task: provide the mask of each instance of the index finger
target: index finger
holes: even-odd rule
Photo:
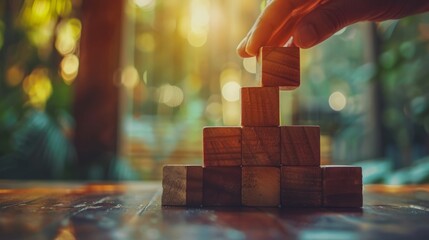
[[[278,30],[288,18],[294,10],[302,5],[308,1],[296,0],[275,0],[270,3],[267,6],[258,18],[252,28],[253,32],[250,36],[246,48],[246,52],[252,55],[256,55],[260,47],[266,44],[271,36]]]

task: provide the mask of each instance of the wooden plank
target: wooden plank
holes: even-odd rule
[[[176,165],[168,165],[163,167],[163,176],[162,185],[163,189],[162,200],[162,206],[185,206],[187,202],[186,201],[186,186],[187,170],[186,166]]]
[[[280,127],[242,127],[242,166],[280,166]]]
[[[320,126],[281,126],[281,159],[282,165],[287,166],[320,166]]]
[[[278,207],[280,204],[280,167],[242,167],[242,205],[245,206]]]
[[[187,169],[186,193],[186,205],[189,206],[199,207],[202,205],[202,201],[203,179],[203,168],[200,166],[188,166]]]
[[[300,86],[300,65],[299,48],[295,47],[262,47],[259,54],[258,59],[257,78],[261,81],[261,85],[265,87],[279,87],[283,90],[291,90],[296,88]]]
[[[243,126],[279,126],[280,121],[279,108],[279,88],[275,87],[243,87],[241,91],[242,107],[242,117],[241,121]]]
[[[241,166],[241,154],[242,150],[241,137],[241,127],[205,127],[203,130],[203,144],[204,166]]]
[[[242,175],[241,167],[203,167],[203,206],[222,206],[226,207],[241,206],[241,183]]]
[[[207,239],[228,239],[232,238],[247,239],[318,239],[322,235],[327,239],[359,239],[366,239],[369,235],[375,239],[400,239],[405,238],[426,239],[429,233],[427,225],[429,218],[428,209],[429,184],[395,186],[379,184],[365,187],[365,208],[326,209],[322,208],[305,209],[301,208],[278,209],[274,208],[217,208],[205,209],[161,207],[160,192],[161,188],[159,182],[147,182],[96,183],[88,184],[75,182],[71,183],[30,181],[0,181],[0,225],[1,239],[50,239],[54,238],[103,239],[154,239],[194,239],[199,237]]]
[[[320,167],[281,167],[281,201],[282,207],[322,207],[322,171]]]
[[[362,171],[361,167],[351,166],[345,166],[333,165],[331,166],[323,166],[323,206],[328,207],[355,207],[357,208],[362,207],[363,202],[362,189]]]

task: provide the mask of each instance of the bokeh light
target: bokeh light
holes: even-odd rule
[[[347,100],[346,102],[346,98],[344,94],[338,91],[336,91],[332,93],[329,98],[329,106],[335,111],[339,111],[343,110],[346,106]]]
[[[7,70],[6,77],[6,82],[9,86],[14,87],[20,84],[24,77],[24,73],[22,69],[19,66],[15,65],[14,65]]]
[[[70,55],[65,56],[61,62],[60,66],[61,76],[66,84],[71,84],[76,77],[78,73],[79,65],[79,60],[77,56],[73,54],[68,54]]]
[[[240,98],[240,93],[241,85],[234,81],[230,81],[223,85],[222,90],[221,90],[223,98],[228,101],[231,102],[235,102],[239,100]]]
[[[134,2],[138,7],[143,8],[148,8],[153,6],[155,2],[155,0],[134,0]]]
[[[27,94],[28,98],[28,103],[35,108],[44,109],[47,101],[52,93],[52,86],[50,78],[48,77],[48,73],[47,69],[37,68],[28,76],[24,79],[23,86],[23,91]]]
[[[65,55],[69,54],[75,51],[81,32],[81,28],[82,28],[80,20],[73,18],[72,19],[68,19],[64,20],[58,25],[57,30],[57,37],[55,43],[55,47],[60,54],[64,56]]]
[[[200,47],[205,45],[207,41],[207,37],[209,29],[210,15],[210,4],[208,0],[193,0],[190,5],[190,31],[187,32],[187,39],[190,45],[196,47]]]
[[[182,104],[182,103],[184,99],[184,94],[182,89],[177,86],[166,84],[161,86],[158,90],[158,99],[159,103],[162,103],[170,107],[176,107]]]
[[[252,57],[250,58],[244,58],[243,61],[243,66],[246,71],[253,74],[256,73],[257,64],[256,57]]]
[[[139,75],[137,69],[133,66],[128,66],[122,71],[121,78],[121,83],[127,88],[131,89],[133,88],[138,84],[139,80]]]

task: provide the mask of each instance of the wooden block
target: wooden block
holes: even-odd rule
[[[167,165],[163,167],[163,179],[162,184],[163,188],[162,199],[162,206],[201,206],[202,202],[202,185],[203,181],[202,177],[203,171],[201,166],[173,165]]]
[[[224,207],[241,206],[241,182],[242,176],[241,167],[204,167],[203,170],[203,206],[226,206]]]
[[[281,128],[281,159],[282,165],[287,166],[320,166],[320,130],[319,126],[285,126]]]
[[[242,127],[242,166],[280,166],[280,127]]]
[[[280,119],[279,110],[279,89],[276,87],[243,87],[241,91],[242,107],[242,117],[241,121],[243,126],[279,126]]]
[[[242,167],[242,205],[245,206],[278,207],[280,204],[280,167],[252,167]]]
[[[261,81],[261,85],[265,87],[279,87],[283,90],[291,90],[299,87],[300,83],[300,65],[299,48],[295,47],[262,47],[258,57],[258,61],[257,78]]]
[[[202,201],[203,179],[203,168],[200,166],[187,166],[186,192],[186,206],[200,207],[202,205]]]
[[[281,201],[282,207],[322,207],[322,171],[320,167],[304,167],[281,167]]]
[[[163,177],[162,184],[163,188],[162,199],[162,206],[186,206],[186,180],[187,176],[186,171],[186,166],[176,166],[170,165],[163,167]]]
[[[361,167],[351,166],[342,166],[335,165],[331,166],[322,166],[323,174],[323,206],[328,207],[355,207],[357,208],[362,207],[363,202],[362,189],[362,171]]]
[[[241,127],[205,127],[203,130],[203,144],[204,166],[241,166],[241,156],[242,152],[241,135]]]

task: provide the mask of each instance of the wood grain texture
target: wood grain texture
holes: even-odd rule
[[[241,167],[204,167],[203,170],[203,206],[213,206],[236,207],[241,205],[241,185],[242,175]]]
[[[280,158],[280,127],[242,127],[242,166],[280,166],[281,163]]]
[[[280,204],[280,167],[242,167],[242,205],[245,206],[273,207],[278,207]]]
[[[163,167],[163,176],[162,185],[163,189],[162,198],[162,206],[186,206],[186,185],[187,171],[186,166],[172,165],[168,165]]]
[[[362,195],[362,171],[361,167],[351,166],[341,166],[334,165],[330,166],[322,166],[323,174],[323,206],[328,207],[355,207],[357,208],[362,207],[363,198]]]
[[[205,127],[203,130],[203,144],[204,166],[241,166],[242,143],[241,142],[241,127]]]
[[[243,126],[279,126],[280,119],[279,110],[279,88],[275,87],[243,87],[241,91],[242,107],[242,117],[241,121]]]
[[[265,87],[279,87],[283,90],[291,90],[299,87],[300,83],[300,65],[299,48],[295,47],[262,47],[258,56],[257,79],[261,81],[261,85]]]
[[[320,166],[320,130],[319,126],[282,126],[281,129],[281,159],[282,165],[287,166]]]
[[[200,207],[202,204],[203,179],[203,168],[200,166],[187,166],[186,188],[186,206]]]
[[[281,167],[281,201],[282,207],[322,207],[322,169],[319,167]]]

